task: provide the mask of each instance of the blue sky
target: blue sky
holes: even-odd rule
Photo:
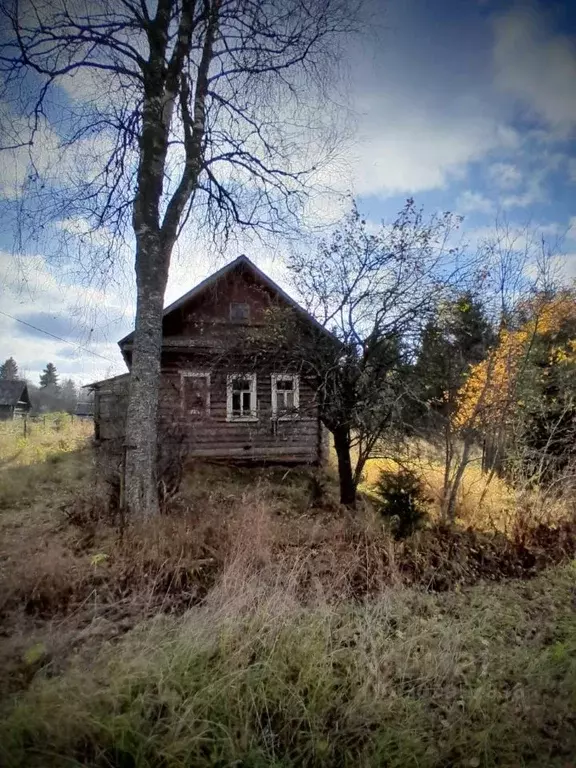
[[[371,30],[361,41],[350,42],[345,100],[350,135],[334,165],[325,169],[323,179],[335,193],[322,200],[322,216],[335,217],[341,209],[341,194],[355,192],[362,210],[374,221],[389,220],[410,195],[428,211],[450,210],[464,215],[463,231],[472,241],[498,218],[518,227],[525,224],[563,241],[565,273],[576,277],[576,2],[492,2],[488,0],[391,0],[371,7]],[[0,359],[13,355],[34,381],[48,359],[63,373],[83,382],[124,369],[114,342],[130,329],[133,307],[130,269],[124,282],[104,290],[87,287],[67,274],[42,251],[13,254],[14,233],[6,220],[0,234],[0,309],[68,340],[66,345],[0,315]],[[174,300],[205,275],[243,250],[286,286],[281,259],[282,243],[271,243],[267,248],[242,238],[218,258],[204,250],[201,243],[182,240],[175,255],[166,303]],[[58,156],[57,126],[46,126],[38,162],[47,175],[62,172],[62,164],[48,161]],[[15,201],[23,161],[4,159],[0,181],[0,196]],[[59,222],[74,234],[81,235],[81,222]],[[80,345],[109,360],[86,353],[71,344]],[[78,91],[68,88],[66,98],[78,98]]]

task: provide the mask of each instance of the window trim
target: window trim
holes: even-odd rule
[[[233,373],[227,375],[227,399],[226,422],[237,422],[244,423],[257,422],[259,419],[258,415],[257,392],[257,373]],[[233,415],[233,381],[240,378],[245,379],[250,381],[250,389],[251,403],[250,416],[238,415]]]
[[[210,416],[210,409],[211,401],[210,397],[211,393],[211,375],[209,371],[193,370],[180,370],[181,398],[181,405],[182,411],[194,415]],[[185,395],[185,391],[184,380],[187,378],[203,378],[207,379],[206,398],[205,406],[203,410],[191,408],[186,408]]]
[[[300,419],[299,406],[299,392],[300,378],[298,374],[282,373],[273,373],[271,376],[271,393],[272,415],[270,419],[280,421],[290,421]],[[294,412],[289,414],[278,416],[278,394],[277,383],[282,380],[290,380],[293,382],[294,404]]]

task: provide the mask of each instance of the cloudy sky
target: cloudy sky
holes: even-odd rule
[[[350,139],[328,178],[336,193],[354,192],[365,215],[375,221],[390,219],[410,195],[428,211],[451,210],[464,215],[463,229],[472,239],[498,219],[520,226],[525,224],[563,242],[565,274],[576,277],[576,6],[569,2],[499,2],[488,0],[390,0],[375,8],[371,34],[350,44],[346,96],[352,129]],[[124,370],[115,342],[131,328],[133,305],[130,272],[117,286],[86,288],[84,275],[62,277],[61,266],[41,250],[18,252],[16,233],[8,222],[0,234],[0,310],[0,353],[0,360],[12,355],[33,381],[49,359],[61,372],[83,383]],[[281,260],[282,243],[270,244],[269,249],[237,243],[220,259],[182,241],[175,255],[166,302],[171,302],[214,269],[243,250],[282,283],[284,279]],[[1,158],[0,199],[13,201],[19,194],[19,179],[26,170],[22,163]],[[58,155],[58,134],[52,125],[45,126],[41,157]],[[80,238],[81,223],[59,222]],[[326,203],[332,213],[338,209],[338,193]],[[62,164],[52,164],[50,173],[57,173]],[[29,326],[48,331],[59,340]]]

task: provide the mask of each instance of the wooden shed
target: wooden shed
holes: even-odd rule
[[[31,407],[31,403],[26,382],[22,380],[0,380],[0,420],[10,420],[19,417],[25,416],[29,411]]]
[[[322,461],[326,452],[326,433],[320,421],[316,390],[311,379],[302,375],[302,364],[298,352],[298,335],[316,334],[335,342],[334,337],[245,256],[241,256],[208,278],[164,310],[159,407],[159,440],[161,446],[183,444],[188,455],[220,460],[317,464]],[[96,438],[102,446],[117,451],[123,442],[129,383],[129,373],[91,384],[95,396],[94,413]],[[289,317],[297,331],[290,346],[273,343],[273,329],[280,316]],[[118,342],[126,363],[130,368],[133,333]]]

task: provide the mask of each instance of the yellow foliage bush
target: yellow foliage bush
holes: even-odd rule
[[[486,359],[472,368],[466,382],[459,393],[459,404],[454,417],[454,425],[457,429],[474,428],[497,423],[505,419],[513,399],[518,375],[532,340],[537,336],[557,334],[566,321],[576,321],[576,300],[572,292],[565,292],[551,300],[538,300],[525,305],[524,309],[530,313],[531,319],[518,329],[511,331],[504,329],[500,332],[498,343]],[[563,363],[576,362],[576,339],[569,344],[569,352],[565,348],[553,350],[552,354],[559,355]]]

